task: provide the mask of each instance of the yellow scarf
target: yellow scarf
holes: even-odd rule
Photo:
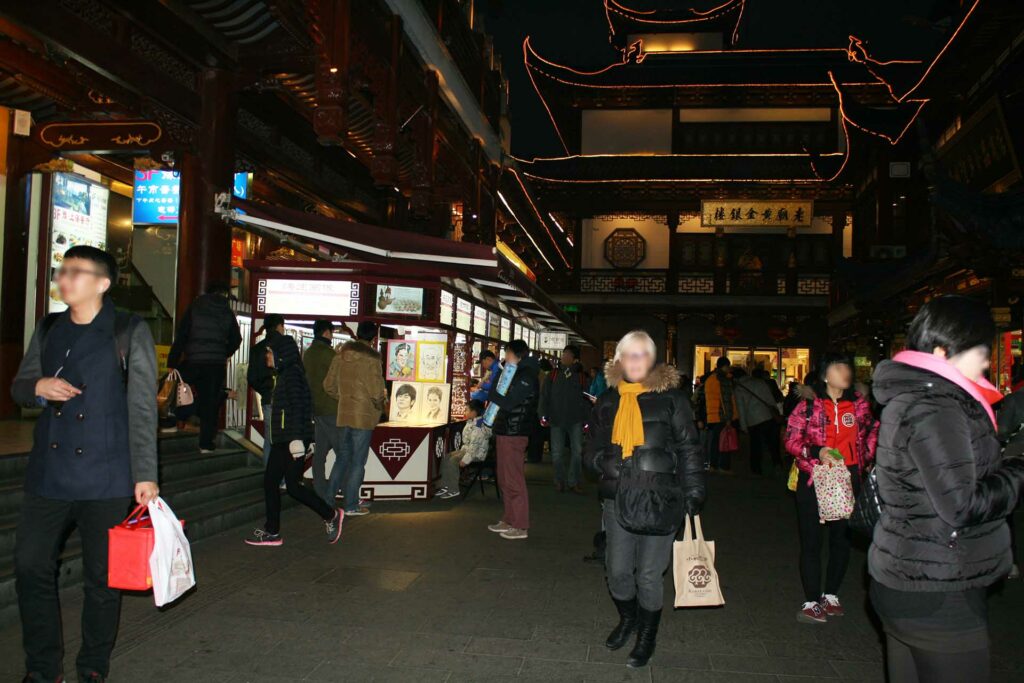
[[[637,396],[646,390],[641,383],[632,383],[623,381],[618,384],[617,389],[620,395],[620,401],[614,420],[612,430],[612,443],[622,446],[623,459],[631,457],[635,448],[644,444],[643,422]]]

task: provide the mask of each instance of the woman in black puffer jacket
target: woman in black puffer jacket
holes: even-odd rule
[[[686,514],[697,514],[705,496],[704,463],[690,402],[679,388],[678,372],[670,365],[655,365],[655,344],[646,332],[637,331],[628,334],[618,343],[614,361],[608,364],[605,371],[609,389],[598,398],[593,409],[587,461],[600,475],[599,489],[607,538],[605,556],[607,583],[621,620],[605,642],[609,649],[618,649],[626,643],[635,628],[639,637],[627,663],[632,668],[644,666],[653,654],[663,602],[663,576],[669,564],[674,537]]]
[[[1004,578],[1011,568],[1010,539],[1006,518],[1015,507],[1024,475],[1024,458],[1001,459],[991,404],[1002,396],[985,379],[995,327],[986,305],[971,299],[953,296],[936,298],[922,307],[909,328],[908,350],[879,365],[874,375],[873,394],[884,405],[876,454],[876,471],[883,511],[869,553],[870,595],[887,634],[887,664],[890,682],[988,681],[990,663],[985,599],[987,587]]]
[[[266,512],[266,522],[263,528],[255,529],[245,542],[255,546],[279,546],[283,543],[280,532],[281,495],[279,485],[283,477],[289,495],[314,511],[324,520],[328,541],[333,544],[340,539],[343,516],[341,508],[336,511],[311,489],[302,484],[306,451],[313,435],[312,418],[312,398],[296,342],[287,334],[277,334],[269,338],[265,363],[276,370],[272,402],[272,442],[264,477]],[[250,359],[255,362],[261,359]]]

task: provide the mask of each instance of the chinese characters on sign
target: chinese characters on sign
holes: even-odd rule
[[[813,201],[773,200],[703,200],[702,204],[701,227],[810,227],[813,216]]]
[[[269,311],[282,314],[301,315],[307,314],[316,316],[331,315],[346,317],[359,314],[360,284],[347,281],[281,279],[270,279],[258,281],[257,304],[257,313],[263,313]]]
[[[151,171],[136,171],[133,202],[133,224],[138,225],[174,224],[178,221],[180,198],[180,180],[178,172],[149,170]],[[234,196],[245,199],[248,194],[249,173],[234,173],[233,190]]]

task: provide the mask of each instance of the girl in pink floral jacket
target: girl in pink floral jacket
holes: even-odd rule
[[[798,404],[789,416],[785,444],[800,471],[796,491],[796,499],[801,546],[799,567],[806,601],[796,615],[799,622],[820,623],[844,613],[837,595],[849,562],[850,546],[847,519],[820,524],[816,491],[813,487],[813,469],[819,463],[848,468],[855,491],[859,487],[862,471],[873,461],[877,437],[877,422],[872,415],[867,399],[853,389],[852,364],[847,356],[832,353],[823,355],[813,387],[815,397]],[[828,527],[829,553],[823,593],[821,571],[821,550],[826,526]]]

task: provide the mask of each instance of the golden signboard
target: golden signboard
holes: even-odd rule
[[[702,200],[701,227],[778,227],[791,228],[810,227],[813,216],[813,202],[809,200]]]

